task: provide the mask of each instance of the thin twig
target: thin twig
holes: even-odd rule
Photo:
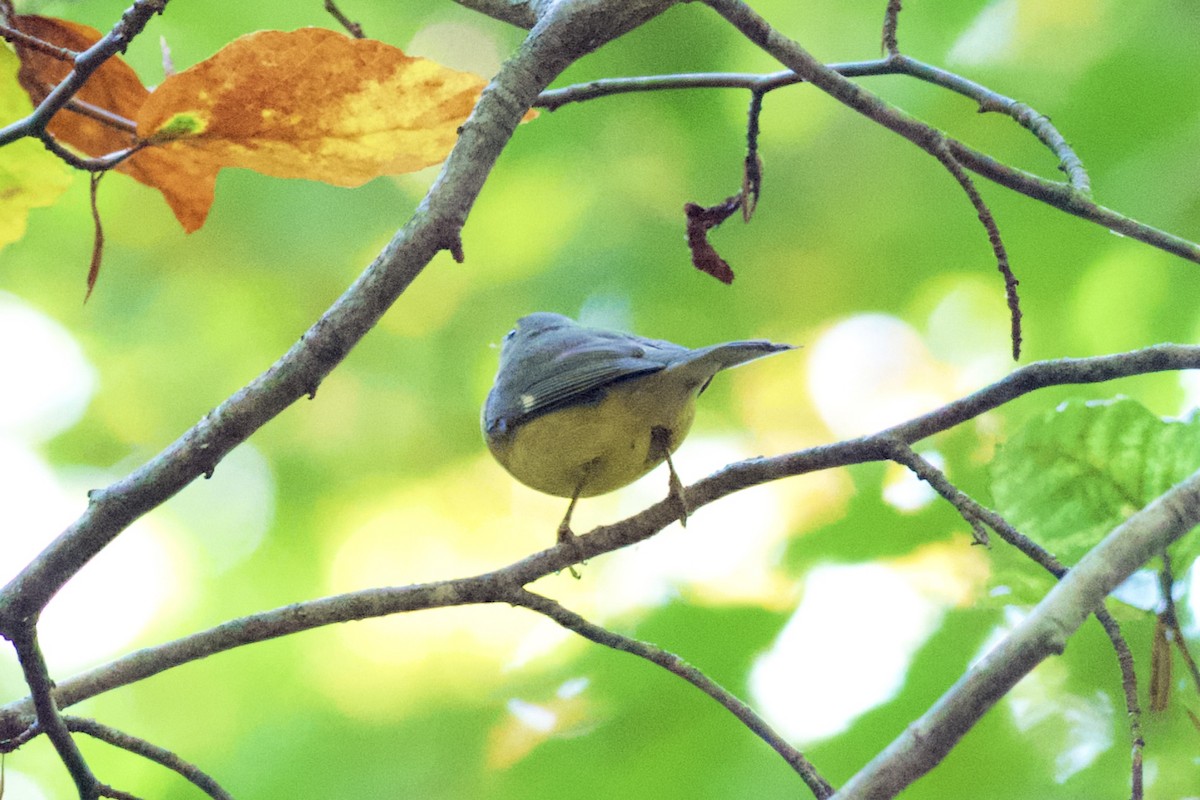
[[[100,796],[101,787],[71,735],[60,713],[53,696],[54,683],[51,679],[37,639],[37,632],[31,621],[25,628],[10,637],[23,671],[25,681],[29,688],[38,726],[45,732],[74,781],[81,800],[92,800]]]
[[[748,110],[747,133],[747,149],[743,169],[743,181],[741,191],[743,221],[748,223],[755,210],[761,193],[762,177],[762,161],[758,151],[758,142],[764,92],[752,91]]]
[[[1122,678],[1122,688],[1126,706],[1131,748],[1131,800],[1142,800],[1144,792],[1144,758],[1145,742],[1141,722],[1141,713],[1134,660],[1130,649],[1116,620],[1106,608],[1099,608],[1095,614],[1114,648]]]
[[[184,760],[171,751],[91,719],[67,715],[63,718],[69,730],[82,733],[138,755],[172,770],[204,792],[216,800],[232,800],[232,796],[226,791],[210,776],[192,764]]]
[[[904,442],[893,439],[891,453],[892,460],[905,466],[931,485],[940,495],[954,506],[975,532],[976,542],[982,535],[986,542],[987,534],[978,527],[983,523],[994,530],[1004,541],[1015,547],[1060,580],[1067,572],[1066,568],[1052,555],[1038,544],[1019,532],[998,513],[983,506],[952,484],[944,473]],[[1137,679],[1132,654],[1118,624],[1107,609],[1102,606],[1095,610],[1095,615],[1109,639],[1116,653],[1126,705],[1131,745],[1131,800],[1141,800],[1143,793],[1143,756],[1145,744],[1141,724],[1141,711],[1137,693]]]
[[[1077,193],[1086,196],[1091,192],[1090,180],[1081,160],[1050,119],[1026,104],[992,90],[976,82],[943,69],[898,53],[887,61],[895,74],[903,74],[952,91],[977,102],[981,113],[999,113],[1008,116],[1034,134],[1037,139],[1053,153],[1059,162],[1059,170],[1066,175],[1068,185]]]
[[[71,99],[67,104],[66,109],[90,118],[114,130],[129,134],[131,142],[137,141],[137,127],[136,122],[109,110],[76,98]]]
[[[593,623],[551,599],[522,589],[515,589],[507,599],[512,604],[530,609],[548,617],[563,627],[601,645],[638,656],[665,669],[691,684],[718,702],[778,753],[797,773],[817,798],[823,800],[833,794],[832,787],[817,771],[804,755],[785,740],[748,705],[699,670],[675,654],[651,644],[618,634]]]
[[[134,0],[133,5],[123,13],[121,18],[111,31],[86,50],[75,57],[73,70],[47,95],[29,115],[0,129],[0,147],[27,136],[40,136],[53,117],[69,103],[91,75],[109,59],[126,49],[134,37],[141,33],[152,16],[163,12],[168,0]]]
[[[75,51],[49,43],[37,37],[25,33],[7,25],[0,25],[0,37],[10,42],[36,51],[55,59],[69,62],[73,61],[79,55]]]
[[[1200,692],[1200,669],[1187,646],[1187,640],[1181,628],[1178,618],[1177,607],[1173,596],[1174,580],[1173,571],[1170,556],[1165,551],[1162,555],[1162,567],[1159,573],[1160,589],[1163,601],[1162,619],[1171,632],[1174,643],[1186,665],[1197,691]]]
[[[93,249],[86,281],[86,290],[84,304],[89,299],[97,281],[103,258],[105,239],[102,220],[98,205],[98,192],[100,183],[106,173],[102,172],[95,172],[90,175],[89,185],[90,189],[89,195],[90,207],[94,228]]]
[[[827,64],[827,68],[846,78],[904,75],[950,90],[976,102],[980,112],[1005,114],[1034,134],[1057,158],[1059,170],[1066,174],[1069,187],[1082,195],[1090,194],[1090,180],[1081,160],[1047,116],[1039,113],[1027,104],[1001,94],[967,78],[902,54],[881,59]],[[543,92],[536,105],[552,111],[566,104],[633,92],[723,88],[766,92],[807,82],[802,76],[790,70],[769,73],[697,73],[600,79]],[[966,146],[956,140],[947,139],[955,149]],[[1047,185],[1062,186],[1059,182],[1047,181]],[[1004,185],[1002,180],[990,178]]]
[[[929,484],[938,494],[955,508],[963,519],[972,528],[974,544],[989,545],[989,536],[981,521],[980,506],[967,495],[951,483],[945,474],[932,463],[920,455],[909,445],[903,441],[893,440],[891,458],[897,463],[907,468],[919,478]]]
[[[80,157],[64,146],[49,132],[44,132],[38,137],[45,147],[66,163],[74,168],[92,173],[101,173],[111,170],[141,150],[148,146],[148,142],[143,141],[128,148],[95,158],[88,158]]]
[[[143,140],[124,150],[117,150],[105,156],[99,156],[95,158],[86,158],[78,156],[64,146],[48,131],[43,131],[39,138],[44,147],[72,167],[91,173],[106,173],[139,152],[150,146],[149,140]]]
[[[360,23],[350,20],[340,9],[333,0],[325,0],[324,5],[325,10],[333,16],[347,31],[353,37],[359,39],[367,38]]]
[[[1005,294],[1010,314],[1010,337],[1013,361],[1019,360],[1022,341],[1022,315],[1017,287],[1019,283],[1010,266],[1007,251],[1002,241],[998,227],[989,208],[982,198],[971,179],[943,142],[934,151],[934,155],[952,175],[966,194],[986,232],[998,269],[1005,281]]]
[[[888,0],[882,34],[882,47],[885,54],[891,56],[899,55],[899,49],[897,36],[898,18],[902,4],[901,0]]]

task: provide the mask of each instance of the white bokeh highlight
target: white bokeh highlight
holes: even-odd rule
[[[97,387],[97,374],[68,330],[17,297],[0,292],[0,338],[9,343],[0,354],[0,374],[4,375],[6,391],[0,392],[0,506],[3,516],[0,538],[0,580],[8,582],[86,509],[87,489],[108,484],[115,476],[96,469],[56,470],[39,452],[44,442],[78,422]],[[52,599],[39,621],[39,639],[52,670],[57,674],[100,661],[125,650],[161,612],[170,607],[186,592],[186,560],[152,516],[134,525],[94,559]]]
[[[919,589],[912,577],[880,563],[815,567],[807,577],[802,601],[773,644],[754,664],[748,681],[753,704],[788,740],[804,744],[831,737],[847,729],[857,717],[892,698],[902,687],[914,653],[939,626],[946,606]]]
[[[1013,40],[1016,35],[1019,9],[1017,0],[994,0],[977,15],[971,24],[952,45],[946,57],[950,63],[962,65],[981,65],[1003,60],[1010,55]]]
[[[0,350],[0,373],[3,377],[4,391],[0,392],[0,438],[30,442],[41,442],[72,426],[80,419],[96,387],[96,373],[87,361],[82,350],[65,328],[11,294],[0,292],[0,340],[6,344]]]
[[[836,437],[847,438],[872,433],[937,408],[949,398],[952,382],[949,370],[933,358],[918,332],[901,320],[885,314],[862,314],[845,319],[826,330],[812,346],[808,364],[808,390],[821,419]]]
[[[902,512],[909,513],[915,512],[927,506],[937,497],[937,493],[929,483],[923,480],[910,469],[896,465],[889,465],[888,475],[885,477],[882,495],[884,502]],[[919,454],[940,471],[945,471],[945,459],[938,451],[928,450]]]

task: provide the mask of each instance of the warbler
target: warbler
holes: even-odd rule
[[[717,372],[754,359],[794,348],[764,340],[735,341],[693,349],[665,341],[585,326],[557,313],[540,312],[521,317],[503,340],[496,379],[482,409],[482,432],[491,453],[517,480],[541,492],[571,499],[558,531],[558,541],[575,541],[569,522],[578,499],[604,494],[631,483],[666,460],[669,470],[669,496],[679,505],[681,523],[685,524],[689,512],[671,456],[687,435],[695,416],[695,401]]]

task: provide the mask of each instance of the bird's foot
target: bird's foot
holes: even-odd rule
[[[679,520],[682,527],[686,527],[688,518],[690,513],[690,509],[685,496],[683,484],[674,467],[669,454],[668,453],[666,460],[669,470],[669,490],[668,499],[673,500],[679,509]]]

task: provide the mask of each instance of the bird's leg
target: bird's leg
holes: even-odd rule
[[[570,526],[570,520],[579,497],[577,492],[572,498],[565,514],[557,529],[557,543],[562,544],[562,543],[571,542],[578,548],[577,538]]]
[[[667,428],[655,427],[651,430],[652,450],[657,449],[664,455],[669,472],[669,490],[668,499],[673,499],[679,508],[681,526],[686,527],[687,521],[690,511],[684,495],[684,487],[674,467],[671,457],[671,433]]]
[[[557,529],[557,542],[561,544],[568,543],[573,546],[581,563],[584,559],[584,553],[577,537],[570,528],[570,519],[579,496],[577,492],[572,498],[565,515]],[[568,568],[572,577],[578,579],[582,576],[571,564]]]
[[[580,563],[584,563],[585,555],[577,537],[570,527],[570,520],[577,502],[586,485],[588,476],[596,463],[592,462],[585,466],[584,473],[572,497],[564,517],[558,526],[557,535],[557,540],[559,544],[569,543],[575,550]],[[573,565],[568,567],[572,576],[578,580],[581,576]]]

